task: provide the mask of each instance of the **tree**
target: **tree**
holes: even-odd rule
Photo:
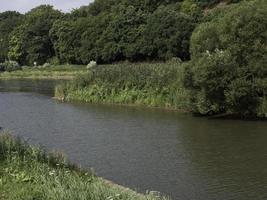
[[[192,61],[186,70],[185,85],[192,90],[192,101],[195,111],[203,114],[214,113],[235,112],[244,116],[262,114],[267,112],[267,110],[259,110],[265,102],[267,95],[266,91],[267,69],[267,36],[266,1],[257,0],[252,2],[244,2],[239,5],[235,5],[219,18],[214,18],[212,21],[199,25],[194,32],[191,39],[191,45]]]
[[[179,11],[180,9],[179,3],[175,5],[161,6],[148,18],[145,33],[146,48],[146,54],[152,59],[158,59],[165,60],[169,59],[173,57],[178,57],[183,60],[187,60],[190,58],[189,49],[189,44],[191,35],[195,27],[195,23],[192,17]]]
[[[11,37],[9,57],[20,62],[22,64],[33,65],[34,61],[40,64],[46,63],[44,62],[55,55],[52,43],[49,36],[49,32],[55,20],[59,19],[62,14],[58,11],[53,9],[53,7],[48,5],[42,5],[31,10],[30,12],[26,13],[25,17],[24,22],[13,31],[10,37]]]
[[[14,29],[16,27],[21,23],[23,19],[23,15],[20,14],[20,13],[12,11],[8,11],[6,12],[0,13],[0,62],[3,62],[8,59],[9,40],[10,34]]]
[[[117,7],[110,17],[110,22],[106,28],[103,32],[102,36],[98,42],[98,46],[101,47],[101,59],[105,62],[110,62],[128,59],[133,61],[142,60],[144,56],[141,52],[144,44],[144,34],[143,34],[146,21],[146,15],[143,11],[132,6],[124,6],[122,5]]]
[[[81,50],[80,48],[81,54],[81,60],[86,64],[93,60],[97,61],[99,63],[104,63],[108,61],[103,60],[103,57],[102,52],[104,48],[104,43],[103,45],[100,41],[102,37],[104,32],[107,28],[108,27],[111,20],[111,13],[107,12],[101,12],[101,13],[88,19],[87,20],[86,30],[82,33],[81,42]]]
[[[62,63],[81,64],[83,63],[81,59],[81,37],[87,26],[87,18],[79,18],[75,20],[60,20],[56,21],[50,31],[50,37],[53,43],[54,50],[57,57],[60,61]]]
[[[124,60],[137,61],[150,60],[165,60],[174,57],[179,57],[184,60],[189,59],[189,39],[196,23],[195,11],[189,11],[189,14],[180,11],[180,3],[170,4],[177,1],[171,0],[163,0],[159,1],[149,0],[136,0],[132,1],[124,0],[117,1],[111,0],[105,1],[101,0],[97,0],[88,6],[82,7],[65,16],[63,20],[58,20],[54,25],[50,32],[50,36],[52,39],[56,53],[62,62],[79,63],[88,64],[91,60],[95,60],[99,63],[109,63]]]

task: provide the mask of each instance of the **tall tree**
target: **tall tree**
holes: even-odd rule
[[[49,36],[49,32],[55,20],[59,19],[62,15],[61,11],[54,10],[52,6],[46,5],[42,5],[31,10],[30,12],[26,13],[24,21],[20,26],[15,29],[11,35],[9,56],[11,60],[12,59],[18,61],[22,64],[33,65],[34,62],[37,62],[38,64],[42,64],[55,55],[52,42]]]
[[[182,12],[180,12],[180,4],[173,4],[175,5],[161,6],[148,18],[145,33],[145,37],[147,52],[148,56],[152,59],[159,59],[164,60],[169,59],[173,57],[178,57],[182,59],[182,60],[186,60],[190,58],[189,48],[190,38],[196,24],[194,21],[193,17]]]
[[[9,40],[10,33],[14,30],[15,26],[16,27],[21,23],[23,19],[23,15],[17,12],[12,11],[8,11],[6,12],[0,13],[0,62],[4,62],[3,61],[8,59]]]

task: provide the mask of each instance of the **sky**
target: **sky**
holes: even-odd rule
[[[83,5],[87,5],[92,2],[94,1],[92,0],[0,0],[0,12],[3,12],[9,10],[14,10],[20,12],[20,13],[24,13],[39,5],[45,4],[49,4],[54,6],[55,8],[63,11],[64,12],[68,12],[72,10],[74,8],[78,8]]]

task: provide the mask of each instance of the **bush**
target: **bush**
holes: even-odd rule
[[[22,68],[16,61],[5,61],[4,63],[0,63],[0,71],[5,71],[9,72],[19,70],[23,69]]]
[[[47,63],[50,63],[52,65],[60,65],[60,63],[59,59],[55,56],[47,60]]]
[[[266,1],[259,0],[251,2],[244,2],[237,6],[236,5],[231,8],[220,18],[215,18],[211,21],[200,25],[194,32],[191,39],[191,48],[192,60],[186,70],[184,82],[185,86],[192,90],[192,95],[191,99],[195,112],[203,114],[210,114],[230,112],[238,113],[244,116],[254,116],[259,115],[259,108],[262,108],[263,103],[262,99],[266,99],[267,62],[267,36]]]

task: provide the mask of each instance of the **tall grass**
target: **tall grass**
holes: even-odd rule
[[[122,64],[99,66],[95,67],[87,73],[79,76],[74,80],[72,82],[57,86],[55,96],[65,100],[90,102],[95,103],[133,104],[157,107],[163,107],[188,110],[189,106],[188,98],[188,92],[184,89],[182,81],[183,67],[181,64],[174,62],[169,63],[143,64]]]
[[[41,162],[53,167],[58,166],[62,166],[70,168],[74,168],[72,167],[74,166],[67,163],[65,158],[62,154],[54,152],[55,153],[49,153],[44,150],[44,149],[29,145],[28,143],[16,137],[12,137],[11,135],[7,134],[0,133],[0,160],[4,160],[10,162],[15,161],[13,160],[24,162]]]
[[[0,79],[10,79],[17,78],[46,79],[72,79],[77,76],[86,73],[87,71],[85,66],[75,65],[55,65],[57,66],[41,67],[23,67],[22,70],[17,71],[0,73]]]
[[[82,170],[74,166],[67,163],[65,158],[59,154],[49,154],[40,148],[34,147],[19,139],[6,134],[0,134],[0,200],[19,200],[23,199],[28,200],[32,199],[41,200],[123,200],[165,200],[167,199],[154,194],[141,195],[129,189],[118,186],[96,176],[89,171]]]

